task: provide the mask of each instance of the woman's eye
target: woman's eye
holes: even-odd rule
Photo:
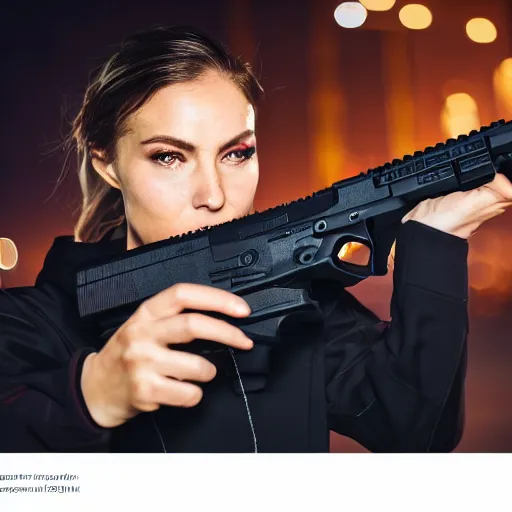
[[[154,154],[150,157],[154,162],[158,163],[167,167],[172,166],[178,161],[181,161],[180,155],[176,153],[170,152],[162,152]]]
[[[232,151],[225,156],[226,159],[231,162],[236,164],[241,163],[251,158],[255,153],[255,147],[251,147]]]

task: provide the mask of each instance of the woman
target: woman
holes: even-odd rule
[[[397,237],[391,323],[384,324],[343,289],[327,286],[317,291],[325,316],[325,326],[320,335],[293,328],[272,357],[272,369],[265,390],[238,395],[224,377],[233,370],[232,349],[250,350],[253,344],[239,329],[216,318],[183,310],[215,311],[240,318],[251,313],[243,299],[220,289],[183,283],[168,289],[146,301],[104,344],[78,318],[75,291],[75,271],[96,260],[201,227],[219,224],[251,212],[258,181],[254,109],[262,89],[248,67],[221,48],[196,32],[177,28],[158,28],[130,37],[104,66],[88,89],[72,132],[82,161],[79,173],[84,203],[74,238],[56,238],[34,286],[0,291],[0,388],[3,396],[2,413],[8,434],[2,437],[2,451],[221,452],[324,452],[329,450],[329,429],[351,437],[372,451],[453,451],[462,434],[467,324],[467,239],[484,221],[499,214],[512,203],[512,185],[502,176],[478,190],[424,202],[406,216]],[[226,349],[215,359],[186,350],[193,339],[207,339]]]

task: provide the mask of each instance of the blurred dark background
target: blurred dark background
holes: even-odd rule
[[[422,27],[423,12],[407,22],[401,9],[408,3],[402,0],[366,0],[367,16],[361,27],[341,27],[333,16],[340,0],[207,0],[127,2],[123,1],[43,2],[3,0],[0,10],[0,47],[2,51],[0,89],[1,135],[0,236],[13,239],[19,248],[19,263],[15,269],[1,274],[2,286],[32,285],[54,236],[71,234],[80,202],[73,164],[67,180],[53,193],[66,157],[60,146],[69,130],[68,120],[77,112],[91,71],[130,32],[156,24],[191,24],[226,42],[252,63],[267,93],[259,112],[258,137],[261,179],[256,205],[259,210],[308,194],[333,182],[501,118],[512,119],[512,3],[508,0],[430,0],[422,3],[432,14],[432,22],[424,29],[410,29],[403,25]],[[470,242],[471,322],[466,431],[457,452],[512,452],[512,415],[507,398],[512,393],[512,353],[510,309],[512,292],[512,238],[509,234],[511,213],[488,223]],[[385,319],[389,315],[390,276],[371,279],[352,289],[355,295]],[[365,451],[357,443],[333,434],[331,451]],[[473,18],[485,18],[494,25],[476,22],[476,34],[466,32],[466,23]],[[348,11],[357,14],[362,6],[350,5]],[[369,10],[375,6],[392,7],[385,11]]]

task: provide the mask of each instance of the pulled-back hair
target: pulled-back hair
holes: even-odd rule
[[[94,169],[91,162],[91,149],[103,150],[109,161],[115,161],[116,140],[122,135],[127,118],[145,104],[160,89],[168,85],[194,80],[207,71],[216,70],[230,78],[240,89],[255,108],[262,90],[249,65],[233,55],[222,45],[216,43],[193,29],[185,27],[156,27],[133,35],[124,40],[117,52],[100,67],[86,91],[82,106],[73,123],[71,140],[76,147],[79,159],[79,179],[83,197],[81,213],[75,228],[75,240],[85,242],[97,241],[110,229],[123,223],[126,217],[121,191],[110,186]]]

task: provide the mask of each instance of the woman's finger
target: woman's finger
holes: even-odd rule
[[[225,321],[202,314],[198,313],[186,313],[167,318],[160,319],[153,323],[151,330],[153,338],[161,343],[170,344],[175,344],[188,343],[197,339],[207,340],[216,342],[236,348],[243,349],[249,349],[253,347],[253,342],[239,328],[232,325]]]
[[[171,377],[179,380],[183,380],[203,382],[210,382],[217,374],[216,368],[210,361],[199,355],[182,351],[173,350],[150,341],[136,343],[125,353],[124,359],[128,367],[136,372],[138,368],[142,368],[147,369],[166,377]]]
[[[211,286],[187,283],[178,284],[166,289],[147,300],[140,306],[137,313],[157,319],[176,315],[187,309],[209,311],[213,311],[236,317],[244,317],[249,315],[251,311],[246,301],[240,297],[232,293],[225,290],[215,288]]]
[[[159,405],[164,405],[178,407],[192,407],[196,405],[201,401],[203,394],[202,390],[198,385],[165,377],[146,369],[138,374],[136,379],[132,384],[132,405],[137,409],[143,411],[152,411],[157,409]]]

